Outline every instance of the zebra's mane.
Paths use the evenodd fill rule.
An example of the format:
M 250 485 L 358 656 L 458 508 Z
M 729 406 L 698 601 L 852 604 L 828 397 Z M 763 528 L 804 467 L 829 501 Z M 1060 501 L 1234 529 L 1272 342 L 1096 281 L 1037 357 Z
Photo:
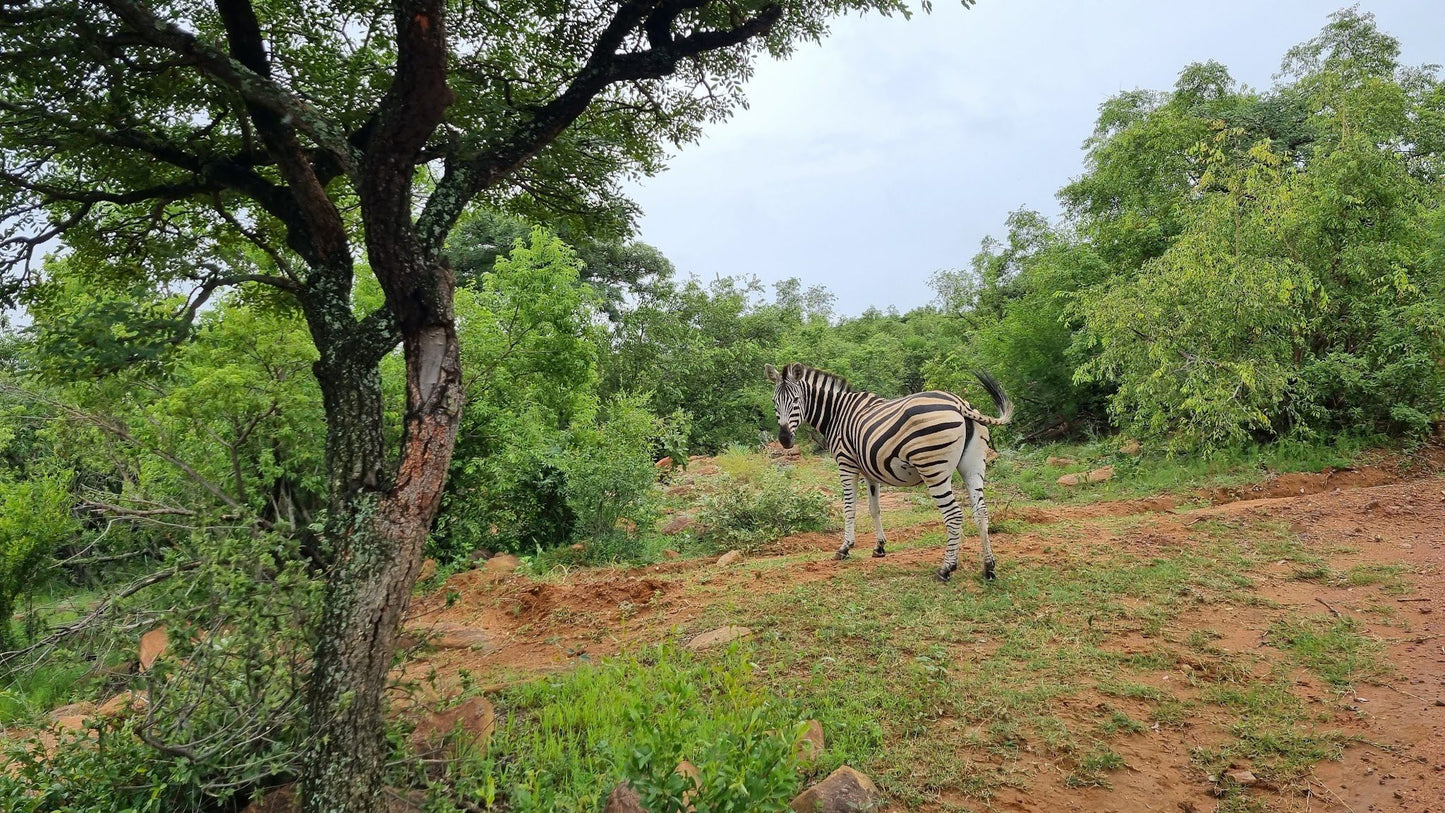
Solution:
M 805 365 L 801 365 L 805 374 L 809 373 L 821 383 L 834 385 L 846 392 L 851 392 L 855 390 L 844 377 L 832 373 L 821 369 L 812 367 Z

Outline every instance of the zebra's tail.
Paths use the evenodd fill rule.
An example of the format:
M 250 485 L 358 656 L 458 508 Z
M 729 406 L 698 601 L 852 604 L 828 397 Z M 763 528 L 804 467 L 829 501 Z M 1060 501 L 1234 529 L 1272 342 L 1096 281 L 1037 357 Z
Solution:
M 1014 412 L 1014 404 L 997 380 L 984 371 L 976 370 L 975 374 L 1000 411 L 1000 415 L 996 417 L 987 415 L 972 407 L 970 417 L 986 424 L 998 426 L 1010 423 Z

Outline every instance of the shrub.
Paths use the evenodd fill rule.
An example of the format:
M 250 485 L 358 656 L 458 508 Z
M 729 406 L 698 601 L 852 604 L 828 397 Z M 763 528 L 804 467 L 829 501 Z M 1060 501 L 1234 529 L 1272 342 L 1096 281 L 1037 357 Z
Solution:
M 67 473 L 33 477 L 23 480 L 0 480 L 0 650 L 16 649 L 11 623 L 16 601 L 24 590 L 33 585 L 47 557 L 53 548 L 76 530 L 76 523 L 70 513 L 70 496 L 68 490 L 71 474 Z
M 791 471 L 769 467 L 742 477 L 725 474 L 717 491 L 705 498 L 698 518 L 704 529 L 703 540 L 718 549 L 737 548 L 745 551 L 756 550 L 769 541 L 800 532 L 824 530 L 832 525 L 833 500 L 819 489 L 801 483 Z
M 106 629 L 71 639 L 98 650 L 119 644 L 134 647 L 135 629 L 162 622 L 167 626 L 169 642 L 165 655 L 132 684 L 147 697 L 146 711 L 94 721 L 92 729 L 67 739 L 53 752 L 36 741 L 13 744 L 8 753 L 10 770 L 0 776 L 0 810 L 158 811 L 222 809 L 253 788 L 296 773 L 305 728 L 303 686 L 314 642 L 307 633 L 319 599 L 318 583 L 307 571 L 294 543 L 268 536 L 205 539 L 208 557 L 176 564 L 177 575 L 116 611 L 128 617 Z M 29 669 L 56 675 L 53 665 L 44 662 Z M 154 606 L 174 608 L 157 618 Z M 88 653 L 78 651 L 65 657 L 84 658 Z
M 700 659 L 672 645 L 663 645 L 636 655 L 578 667 L 574 672 L 514 687 L 499 699 L 504 715 L 486 755 L 478 755 L 456 767 L 450 796 L 488 801 L 511 811 L 598 810 L 616 783 L 624 779 L 639 793 L 648 811 L 683 811 L 682 793 L 692 786 L 673 770 L 685 758 L 699 768 L 702 788 L 690 801 L 696 811 L 784 811 L 799 782 L 794 753 L 798 727 L 794 711 L 760 686 L 742 648 L 733 648 L 720 659 Z

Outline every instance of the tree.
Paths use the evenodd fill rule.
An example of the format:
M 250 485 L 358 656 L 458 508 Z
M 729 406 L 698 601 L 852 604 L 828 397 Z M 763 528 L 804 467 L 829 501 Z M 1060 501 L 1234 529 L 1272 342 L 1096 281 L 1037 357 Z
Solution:
M 617 190 L 621 176 L 660 168 L 665 142 L 684 143 L 735 106 L 758 53 L 785 54 L 798 39 L 820 39 L 829 15 L 849 10 L 906 11 L 898 0 L 624 0 L 615 4 L 446 3 L 428 0 L 323 5 L 282 0 L 102 0 L 0 4 L 0 266 L 11 270 L 0 290 L 6 301 L 43 274 L 36 255 L 59 237 L 85 273 L 122 280 L 159 302 L 179 290 L 190 291 L 171 329 L 123 333 L 139 349 L 184 340 L 186 323 L 223 286 L 252 283 L 273 287 L 301 309 L 319 357 L 313 366 L 326 416 L 326 584 L 307 699 L 311 729 L 302 785 L 308 811 L 374 809 L 385 755 L 382 690 L 428 528 L 437 511 L 460 420 L 463 386 L 453 302 L 454 274 L 442 252 L 447 235 L 471 202 L 478 199 L 620 223 L 631 213 Z M 388 447 L 379 364 L 400 344 L 406 365 L 406 407 L 398 445 Z M 384 304 L 358 315 L 352 308 L 359 249 L 384 294 Z

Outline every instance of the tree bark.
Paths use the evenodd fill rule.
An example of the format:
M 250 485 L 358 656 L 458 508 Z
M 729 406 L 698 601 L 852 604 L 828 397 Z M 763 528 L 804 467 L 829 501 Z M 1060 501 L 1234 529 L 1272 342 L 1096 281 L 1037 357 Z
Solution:
M 429 530 L 439 506 L 462 409 L 461 369 L 448 285 L 440 285 L 427 318 L 402 333 L 407 373 L 407 404 L 401 457 L 392 468 L 384 458 L 381 388 L 375 361 L 347 362 L 342 351 L 316 364 L 328 418 L 327 450 L 333 500 L 326 536 L 329 568 L 308 696 L 311 734 L 303 764 L 302 795 L 306 812 L 378 810 L 383 769 L 389 755 L 384 735 L 384 694 L 398 630 L 407 609 Z M 442 281 L 450 278 L 445 268 L 431 268 L 425 276 Z

